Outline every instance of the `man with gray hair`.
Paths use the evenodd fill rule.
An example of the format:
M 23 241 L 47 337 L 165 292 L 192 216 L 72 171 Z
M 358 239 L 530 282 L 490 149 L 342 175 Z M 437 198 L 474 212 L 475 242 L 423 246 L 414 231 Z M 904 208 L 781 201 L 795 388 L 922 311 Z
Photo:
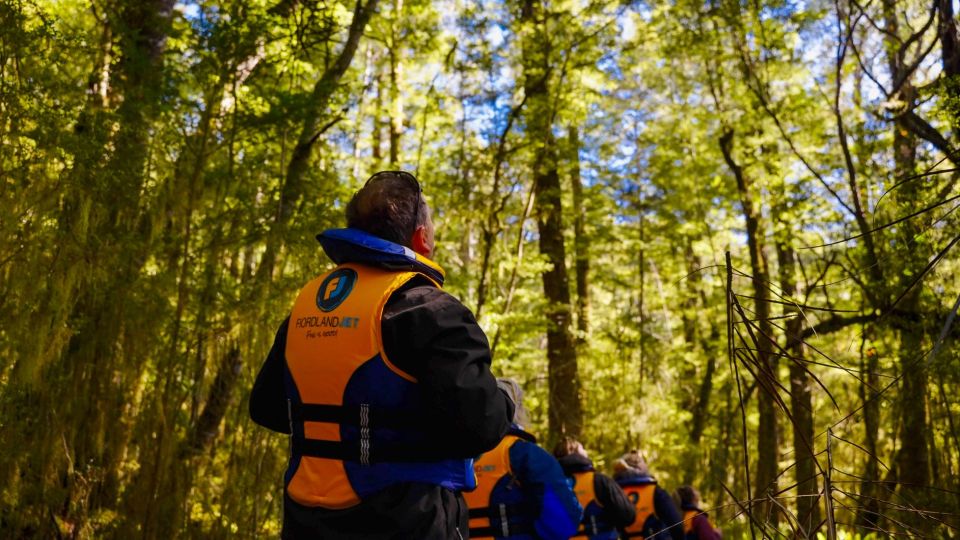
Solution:
M 336 267 L 308 283 L 300 293 L 288 318 L 283 322 L 250 396 L 250 415 L 256 423 L 290 436 L 291 454 L 285 480 L 283 538 L 392 539 L 398 538 L 447 540 L 467 537 L 468 514 L 460 491 L 475 487 L 472 458 L 496 446 L 508 431 L 514 407 L 490 372 L 491 357 L 487 339 L 469 310 L 442 289 L 444 270 L 430 259 L 435 249 L 433 221 L 416 177 L 403 171 L 384 171 L 373 175 L 351 200 L 346 208 L 347 228 L 326 230 L 316 237 Z

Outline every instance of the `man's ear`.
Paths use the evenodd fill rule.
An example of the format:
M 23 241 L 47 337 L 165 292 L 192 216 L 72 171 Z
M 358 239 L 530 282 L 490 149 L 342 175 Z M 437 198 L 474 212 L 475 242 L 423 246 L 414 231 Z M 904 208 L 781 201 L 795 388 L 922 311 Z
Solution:
M 411 248 L 419 254 L 425 257 L 430 258 L 432 251 L 429 245 L 426 227 L 423 225 L 419 225 L 411 237 Z

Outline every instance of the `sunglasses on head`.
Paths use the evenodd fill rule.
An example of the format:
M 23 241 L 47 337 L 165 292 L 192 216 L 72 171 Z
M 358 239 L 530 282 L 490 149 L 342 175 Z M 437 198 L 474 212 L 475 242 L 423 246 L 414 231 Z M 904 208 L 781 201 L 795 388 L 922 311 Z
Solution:
M 400 178 L 407 182 L 415 192 L 417 197 L 415 208 L 414 223 L 414 231 L 420 222 L 420 209 L 422 202 L 422 189 L 420 184 L 414 175 L 405 171 L 395 170 L 390 170 L 386 171 L 380 171 L 374 174 L 365 182 L 364 187 L 377 180 L 392 177 Z

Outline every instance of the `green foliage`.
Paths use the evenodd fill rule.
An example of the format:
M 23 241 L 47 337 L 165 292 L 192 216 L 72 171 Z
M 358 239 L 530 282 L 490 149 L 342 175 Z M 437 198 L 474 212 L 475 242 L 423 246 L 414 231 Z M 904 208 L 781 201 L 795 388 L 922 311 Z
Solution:
M 790 246 L 799 256 L 800 299 L 781 293 L 779 277 L 771 277 L 775 339 L 784 348 L 787 306 L 798 302 L 810 333 L 804 355 L 813 394 L 814 451 L 825 468 L 826 428 L 833 428 L 833 498 L 840 538 L 875 538 L 861 518 L 870 498 L 879 500 L 882 530 L 932 538 L 955 526 L 960 473 L 960 359 L 951 330 L 931 357 L 960 287 L 954 253 L 956 156 L 942 153 L 933 132 L 955 147 L 958 104 L 957 77 L 942 73 L 941 47 L 928 2 L 838 2 L 536 2 L 540 20 L 523 20 L 519 5 L 494 2 L 382 1 L 321 116 L 311 158 L 295 200 L 284 199 L 288 171 L 305 119 L 317 106 L 313 89 L 346 43 L 353 2 L 0 0 L 0 537 L 277 537 L 287 441 L 254 425 L 247 416 L 248 391 L 299 286 L 329 266 L 312 237 L 322 229 L 342 225 L 344 205 L 370 172 L 387 167 L 417 171 L 437 223 L 438 261 L 448 272 L 448 291 L 476 310 L 494 348 L 494 372 L 522 382 L 534 432 L 546 439 L 549 413 L 546 302 L 540 275 L 551 266 L 539 249 L 532 194 L 538 154 L 555 144 L 572 297 L 576 303 L 574 246 L 584 239 L 589 255 L 589 325 L 577 350 L 585 419 L 583 443 L 605 473 L 625 450 L 640 448 L 665 488 L 691 483 L 701 489 L 704 505 L 729 538 L 747 537 L 750 524 L 737 505 L 750 497 L 743 463 L 756 468 L 759 382 L 729 355 L 725 251 L 738 271 L 750 274 L 742 196 L 720 146 L 721 136 L 734 133 L 733 158 L 748 178 L 771 276 L 779 276 L 776 246 Z M 213 442 L 192 454 L 185 447 L 233 350 L 243 364 Z M 795 510 L 791 417 L 779 410 L 782 502 Z M 915 95 L 892 87 L 890 52 L 901 50 Z M 749 317 L 756 309 L 750 277 L 735 272 L 732 285 Z M 919 409 L 925 463 L 903 453 Z M 571 183 L 578 162 L 585 228 L 577 238 Z M 790 358 L 781 358 L 775 375 L 789 404 Z M 930 486 L 912 490 L 902 474 L 923 467 Z M 528 101 L 524 85 L 542 76 L 548 94 Z M 917 524 L 911 504 L 943 517 Z M 579 131 L 580 149 L 560 145 L 573 126 Z M 908 111 L 926 124 L 906 124 Z M 828 326 L 857 316 L 862 323 Z M 785 512 L 780 531 L 794 526 Z M 277 218 L 292 203 L 289 221 Z

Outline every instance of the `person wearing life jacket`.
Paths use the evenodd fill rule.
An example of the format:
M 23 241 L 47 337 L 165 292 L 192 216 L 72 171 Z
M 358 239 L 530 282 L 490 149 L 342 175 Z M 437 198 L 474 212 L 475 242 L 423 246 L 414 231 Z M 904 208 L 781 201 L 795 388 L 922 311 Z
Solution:
M 683 514 L 683 528 L 685 540 L 721 540 L 722 536 L 719 530 L 712 525 L 706 512 L 699 507 L 700 501 L 700 493 L 691 486 L 680 486 L 676 491 L 680 504 L 680 509 Z
M 590 540 L 617 540 L 618 530 L 632 523 L 635 518 L 635 510 L 634 506 L 616 482 L 606 475 L 596 471 L 582 444 L 573 438 L 566 437 L 555 446 L 553 452 L 569 480 L 580 503 L 584 509 L 584 515 L 574 538 L 586 538 Z
M 309 282 L 298 295 L 288 318 L 282 323 L 250 395 L 250 415 L 255 422 L 277 432 L 291 434 L 289 463 L 284 479 L 283 539 L 457 539 L 467 536 L 468 517 L 460 491 L 476 487 L 472 458 L 496 446 L 509 429 L 514 407 L 490 372 L 491 357 L 487 339 L 471 312 L 454 297 L 443 291 L 444 271 L 429 258 L 434 250 L 434 227 L 419 184 L 414 176 L 400 170 L 375 173 L 346 205 L 347 228 L 326 230 L 316 238 L 336 267 Z
M 651 476 L 647 464 L 638 451 L 633 450 L 620 458 L 615 464 L 614 480 L 620 485 L 637 510 L 635 520 L 621 531 L 621 538 L 630 539 L 683 540 L 684 536 L 680 515 L 669 493 L 657 485 L 657 481 Z
M 515 403 L 513 426 L 496 448 L 482 455 L 474 464 L 477 477 L 477 489 L 464 495 L 469 511 L 470 519 L 469 539 L 547 540 L 568 540 L 576 531 L 582 510 L 559 465 L 553 457 L 536 444 L 535 437 L 522 429 L 527 420 L 527 415 L 522 403 L 523 391 L 513 379 L 498 379 L 498 385 Z

